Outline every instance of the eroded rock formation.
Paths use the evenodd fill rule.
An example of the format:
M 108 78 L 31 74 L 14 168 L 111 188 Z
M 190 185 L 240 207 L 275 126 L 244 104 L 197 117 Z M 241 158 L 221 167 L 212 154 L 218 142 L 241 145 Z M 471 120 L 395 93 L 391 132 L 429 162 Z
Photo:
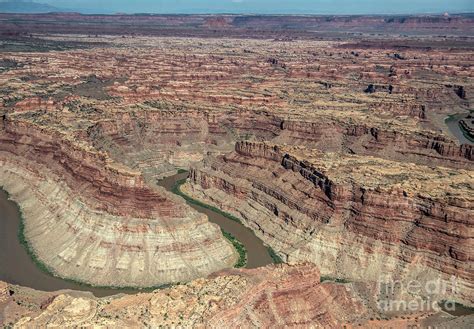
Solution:
M 453 297 L 470 304 L 474 303 L 472 279 L 473 240 L 471 236 L 474 199 L 473 189 L 474 177 L 471 171 L 429 167 L 390 161 L 372 157 L 348 156 L 309 150 L 299 147 L 281 147 L 251 142 L 238 142 L 234 152 L 217 158 L 190 171 L 191 183 L 185 190 L 192 195 L 236 214 L 264 240 L 277 250 L 288 262 L 311 261 L 320 266 L 323 274 L 355 280 L 377 281 L 385 274 L 402 280 L 415 279 L 424 281 L 440 279 L 448 282 L 453 274 L 458 280 L 459 288 Z
M 443 122 L 453 112 L 466 113 L 473 101 L 472 40 L 452 36 L 472 29 L 471 17 L 386 19 L 381 17 L 341 19 L 289 18 L 294 25 L 355 28 L 366 23 L 393 28 L 444 26 L 447 37 L 394 36 L 342 35 L 340 39 L 294 31 L 251 31 L 236 29 L 278 23 L 277 17 L 150 17 L 136 18 L 151 22 L 204 25 L 193 32 L 206 38 L 174 38 L 54 35 L 5 45 L 13 51 L 2 53 L 0 120 L 0 182 L 20 205 L 25 218 L 27 240 L 39 257 L 59 275 L 105 285 L 146 285 L 189 280 L 232 265 L 237 257 L 216 226 L 156 185 L 156 179 L 175 172 L 177 167 L 194 168 L 185 192 L 237 215 L 288 262 L 310 261 L 321 267 L 322 275 L 350 279 L 355 286 L 367 281 L 370 286 L 386 273 L 393 279 L 427 281 L 439 278 L 448 284 L 454 275 L 460 290 L 428 296 L 436 300 L 450 298 L 469 304 L 473 303 L 472 241 L 473 195 L 473 145 L 459 143 Z M 42 300 L 43 310 L 10 321 L 22 324 L 107 324 L 114 325 L 157 324 L 188 320 L 183 314 L 200 314 L 188 324 L 215 324 L 222 320 L 230 325 L 308 324 L 310 320 L 325 327 L 355 323 L 347 311 L 369 314 L 367 305 L 361 307 L 337 286 L 318 285 L 319 274 L 308 266 L 290 270 L 266 269 L 221 276 L 152 294 L 114 299 L 115 308 L 107 309 L 103 300 L 65 296 Z M 120 24 L 134 18 L 119 16 L 107 17 L 119 25 L 99 24 L 113 34 L 122 32 Z M 48 30 L 41 21 L 49 16 L 34 17 L 15 26 L 14 30 L 38 24 Z M 77 32 L 69 21 L 82 16 L 59 14 L 60 25 Z M 201 303 L 193 297 L 203 288 L 216 290 Z M 76 28 L 94 32 L 93 21 Z M 247 39 L 214 38 L 223 34 Z M 159 27 L 163 35 L 177 32 Z M 375 317 L 366 325 L 380 326 Z M 138 321 L 134 312 L 148 314 Z M 383 298 L 371 289 L 372 298 Z M 12 28 L 7 20 L 0 24 Z M 329 308 L 321 304 L 329 299 Z M 263 40 L 251 39 L 271 35 Z
M 44 293 L 5 284 L 5 289 L 0 291 L 0 318 L 4 324 L 17 327 L 40 326 L 105 326 L 136 327 L 151 326 L 210 327 L 231 327 L 318 326 L 326 328 L 338 328 L 342 326 L 387 327 L 405 327 L 411 325 L 431 325 L 435 319 L 438 326 L 450 326 L 467 327 L 472 317 L 463 317 L 458 319 L 448 316 L 441 317 L 430 312 L 413 312 L 401 318 L 381 314 L 374 305 L 373 286 L 361 284 L 340 284 L 329 282 L 320 283 L 319 271 L 312 265 L 306 264 L 297 266 L 269 267 L 252 270 L 230 270 L 214 275 L 207 279 L 199 279 L 184 285 L 176 286 L 168 289 L 128 296 L 119 296 L 97 299 L 89 295 L 68 292 Z
M 85 144 L 78 143 L 57 132 L 41 129 L 28 122 L 4 120 L 0 134 L 0 185 L 6 189 L 21 208 L 25 227 L 25 236 L 30 246 L 39 259 L 56 275 L 96 285 L 111 286 L 135 286 L 144 287 L 188 280 L 207 275 L 220 269 L 231 266 L 236 262 L 237 256 L 231 245 L 224 239 L 218 226 L 208 222 L 207 217 L 194 211 L 181 200 L 168 194 L 163 190 L 148 187 L 140 173 L 126 168 L 110 160 L 107 155 L 93 150 Z

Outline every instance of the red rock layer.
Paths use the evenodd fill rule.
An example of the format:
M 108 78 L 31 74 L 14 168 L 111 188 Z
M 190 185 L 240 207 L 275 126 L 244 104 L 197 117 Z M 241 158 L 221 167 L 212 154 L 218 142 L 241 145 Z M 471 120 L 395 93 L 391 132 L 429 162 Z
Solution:
M 103 298 L 93 298 L 89 295 L 65 291 L 48 293 L 29 290 L 0 282 L 0 324 L 18 327 L 43 327 L 47 326 L 70 327 L 74 326 L 87 327 L 147 327 L 240 328 L 281 328 L 285 327 L 312 328 L 340 328 L 344 327 L 385 328 L 427 327 L 434 324 L 438 327 L 470 328 L 474 315 L 456 318 L 445 315 L 447 313 L 418 311 L 408 313 L 382 314 L 374 307 L 373 286 L 369 285 L 350 283 L 346 284 L 327 282 L 320 283 L 319 271 L 311 264 L 300 264 L 296 266 L 272 266 L 251 270 L 233 270 L 223 271 L 208 278 L 196 280 L 189 283 L 147 293 Z
M 245 297 L 231 308 L 218 312 L 209 319 L 208 323 L 212 328 L 224 323 L 229 327 L 319 326 L 327 328 L 335 327 L 366 317 L 367 310 L 362 301 L 357 298 L 351 288 L 340 285 L 327 283 L 319 284 L 320 272 L 308 264 L 296 267 L 289 267 L 287 272 L 281 269 L 269 267 L 244 272 L 240 273 L 254 282 L 253 287 L 245 292 Z
M 282 121 L 282 129 L 289 132 L 288 136 L 293 140 L 305 145 L 311 143 L 324 149 L 336 139 L 336 143 L 341 143 L 343 148 L 357 154 L 370 155 L 378 155 L 385 158 L 405 161 L 409 159 L 415 162 L 423 164 L 435 164 L 443 166 L 463 168 L 470 168 L 474 159 L 474 146 L 467 144 L 458 145 L 453 141 L 441 136 L 418 133 L 409 134 L 398 132 L 394 130 L 385 130 L 380 128 L 360 125 L 352 125 L 332 123 L 299 121 Z
M 472 199 L 457 196 L 431 197 L 421 190 L 415 193 L 401 189 L 365 188 L 363 182 L 339 183 L 309 162 L 295 157 L 279 148 L 259 143 L 241 142 L 236 144 L 235 152 L 219 158 L 205 166 L 191 169 L 191 180 L 214 202 L 244 217 L 248 225 L 255 229 L 268 242 L 283 254 L 294 252 L 301 235 L 309 241 L 323 232 L 321 244 L 330 237 L 342 252 L 348 246 L 361 245 L 365 254 L 384 254 L 396 258 L 401 268 L 418 264 L 434 270 L 446 279 L 455 274 L 466 285 L 458 294 L 473 302 L 473 271 L 471 265 L 474 258 L 473 247 L 474 241 L 470 233 L 473 227 L 474 208 Z M 357 278 L 357 270 L 350 270 L 342 265 L 337 271 L 341 261 L 334 261 L 327 270 L 334 273 L 340 270 L 345 277 Z M 253 213 L 241 204 L 232 205 L 241 202 L 257 209 L 261 207 L 272 216 L 258 216 L 259 212 Z M 222 191 L 232 199 L 227 200 L 212 191 Z M 359 265 L 370 267 L 370 259 Z M 382 269 L 374 267 L 376 273 L 383 274 Z M 311 259 L 311 255 L 299 255 L 305 259 Z M 285 233 L 274 231 L 279 226 Z
M 318 326 L 329 328 L 337 328 L 344 324 L 367 323 L 370 312 L 352 286 L 332 283 L 320 283 L 319 271 L 311 264 L 304 264 L 297 266 L 274 266 L 252 270 L 234 270 L 224 271 L 205 279 L 200 279 L 187 284 L 148 293 L 92 300 L 89 296 L 77 296 L 73 297 L 66 292 L 62 294 L 36 292 L 29 294 L 25 289 L 5 286 L 16 291 L 12 298 L 0 290 L 0 311 L 11 309 L 16 301 L 22 302 L 26 300 L 35 307 L 28 309 L 17 307 L 17 312 L 5 313 L 5 320 L 20 326 L 41 326 L 50 325 L 69 326 L 73 325 L 88 326 L 117 326 L 121 327 L 164 326 L 205 327 L 216 328 L 253 327 Z
M 62 177 L 71 188 L 78 191 L 84 201 L 97 210 L 103 210 L 115 215 L 132 216 L 140 218 L 165 217 L 179 217 L 182 213 L 182 209 L 178 207 L 165 195 L 146 186 L 140 173 L 131 171 L 114 165 L 110 159 L 105 154 L 82 147 L 75 142 L 68 139 L 61 133 L 40 128 L 33 124 L 23 121 L 4 119 L 0 133 L 0 151 L 4 151 L 31 161 L 46 165 Z
M 143 110 L 131 113 L 117 113 L 116 119 L 100 121 L 89 129 L 89 137 L 96 146 L 103 147 L 102 139 L 112 139 L 113 145 L 109 144 L 103 149 L 110 152 L 111 146 L 122 150 L 123 153 L 130 153 L 137 149 L 156 148 L 158 152 L 168 148 L 176 150 L 185 145 L 199 150 L 207 145 L 222 145 L 215 150 L 228 151 L 231 147 L 229 143 L 236 140 L 251 137 L 257 140 L 265 140 L 283 144 L 310 146 L 329 151 L 339 151 L 365 155 L 374 155 L 390 159 L 429 165 L 438 165 L 457 168 L 470 168 L 474 159 L 474 146 L 467 144 L 459 145 L 443 136 L 432 133 L 410 133 L 370 126 L 344 123 L 328 118 L 291 120 L 263 111 L 251 111 L 241 110 L 216 112 L 204 109 L 174 109 L 169 111 L 155 110 Z
M 86 143 L 72 140 L 60 131 L 41 128 L 32 123 L 4 118 L 0 127 L 0 184 L 20 206 L 24 225 L 23 233 L 32 252 L 54 275 L 98 286 L 124 286 L 147 287 L 176 282 L 188 281 L 234 265 L 238 256 L 232 246 L 223 236 L 219 227 L 209 222 L 206 216 L 193 210 L 184 201 L 159 188 L 148 187 L 142 175 L 112 161 L 105 153 L 99 152 Z

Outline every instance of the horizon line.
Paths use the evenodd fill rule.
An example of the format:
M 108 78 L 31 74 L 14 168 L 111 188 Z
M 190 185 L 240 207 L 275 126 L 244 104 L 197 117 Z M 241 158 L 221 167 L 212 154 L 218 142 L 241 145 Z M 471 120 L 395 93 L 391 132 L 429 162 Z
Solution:
M 20 14 L 27 15 L 50 14 L 69 14 L 92 15 L 114 16 L 115 15 L 183 15 L 190 16 L 195 15 L 214 16 L 218 15 L 235 16 L 243 15 L 256 16 L 401 16 L 406 15 L 410 16 L 425 15 L 438 15 L 442 16 L 446 14 L 451 15 L 474 15 L 474 11 L 446 12 L 448 11 L 436 12 L 423 12 L 401 13 L 362 13 L 354 14 L 332 13 L 269 13 L 247 12 L 235 13 L 237 12 L 197 12 L 193 13 L 185 12 L 112 12 L 108 13 L 100 12 L 83 12 L 76 10 L 67 10 L 67 8 L 58 8 L 63 10 L 44 12 L 4 12 L 0 11 L 0 14 Z M 80 9 L 84 11 L 89 9 Z

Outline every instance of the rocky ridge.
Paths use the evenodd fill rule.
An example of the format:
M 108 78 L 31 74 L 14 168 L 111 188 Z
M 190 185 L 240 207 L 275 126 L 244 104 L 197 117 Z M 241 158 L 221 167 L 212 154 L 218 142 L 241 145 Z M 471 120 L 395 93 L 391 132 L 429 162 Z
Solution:
M 83 275 L 86 281 L 101 284 L 133 283 L 144 284 L 189 280 L 232 265 L 233 252 L 215 226 L 155 185 L 157 179 L 176 171 L 176 167 L 194 168 L 185 192 L 237 215 L 288 262 L 310 261 L 318 265 L 324 275 L 371 284 L 387 273 L 392 279 L 426 281 L 439 278 L 448 284 L 453 274 L 463 289 L 454 293 L 429 296 L 436 299 L 451 298 L 466 304 L 473 304 L 472 259 L 472 144 L 459 144 L 443 123 L 448 114 L 467 111 L 473 99 L 472 49 L 469 40 L 436 36 L 431 38 L 380 36 L 354 40 L 242 39 L 173 38 L 51 35 L 42 37 L 42 43 L 62 44 L 90 43 L 84 48 L 64 48 L 44 53 L 39 45 L 34 52 L 15 51 L 1 54 L 7 64 L 0 75 L 2 85 L 0 146 L 1 182 L 24 211 L 27 238 L 42 260 L 58 269 L 58 274 L 69 277 Z M 285 320 L 265 313 L 267 307 L 275 314 L 288 314 L 286 306 L 275 311 L 271 302 L 237 308 L 240 314 L 263 313 L 261 323 L 279 323 Z M 310 309 L 307 314 L 323 325 L 334 326 L 333 318 L 348 319 L 336 305 L 330 309 Z M 77 305 L 88 312 L 95 303 L 61 296 L 52 312 L 75 311 Z M 229 310 L 226 318 L 231 324 L 256 323 L 252 314 L 243 319 Z M 23 323 L 50 321 L 47 313 L 44 318 L 33 316 Z M 290 276 L 288 286 L 300 284 L 302 276 Z M 50 242 L 53 237 L 58 256 L 49 254 Z M 130 316 L 112 313 L 120 324 Z M 309 308 L 299 301 L 292 311 Z M 320 275 L 311 270 L 307 273 L 317 281 Z M 146 303 L 139 311 L 146 312 L 151 306 Z M 155 320 L 159 323 L 166 321 L 164 314 Z M 308 297 L 321 296 L 319 289 Z M 306 315 L 294 323 L 305 323 Z M 208 24 L 223 24 L 222 19 Z M 71 265 L 79 264 L 80 273 Z M 258 270 L 248 275 L 258 277 Z
M 470 251 L 474 241 L 471 236 L 474 199 L 474 175 L 471 171 L 407 164 L 376 158 L 326 153 L 308 150 L 301 147 L 277 146 L 252 142 L 238 142 L 234 152 L 208 161 L 206 165 L 193 168 L 190 175 L 191 183 L 184 189 L 187 193 L 237 215 L 265 241 L 281 254 L 288 262 L 311 261 L 319 265 L 323 274 L 353 280 L 377 281 L 384 274 L 403 280 L 416 279 L 425 281 L 441 279 L 447 282 L 455 275 L 461 288 L 452 297 L 469 304 L 473 303 L 472 269 L 470 265 L 473 256 Z

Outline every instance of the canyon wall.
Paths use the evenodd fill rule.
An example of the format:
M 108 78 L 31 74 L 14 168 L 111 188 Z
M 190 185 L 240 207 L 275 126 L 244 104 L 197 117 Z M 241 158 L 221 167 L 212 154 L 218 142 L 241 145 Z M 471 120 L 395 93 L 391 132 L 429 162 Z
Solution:
M 380 128 L 375 124 L 371 126 L 328 117 L 291 119 L 266 111 L 233 110 L 215 111 L 205 108 L 195 109 L 191 107 L 186 109 L 172 108 L 167 110 L 143 108 L 138 111 L 117 112 L 114 119 L 101 120 L 87 130 L 87 138 L 96 148 L 105 152 L 115 160 L 140 171 L 152 182 L 165 175 L 174 172 L 174 167 L 188 167 L 201 161 L 208 155 L 222 154 L 231 151 L 235 142 L 239 140 L 270 141 L 278 144 L 301 145 L 326 151 L 378 156 L 399 161 L 409 161 L 426 165 L 438 165 L 456 168 L 470 168 L 474 156 L 473 145 L 465 144 L 460 145 L 445 136 L 431 132 L 412 132 L 403 127 Z
M 304 121 L 289 120 L 282 122 L 282 136 L 287 137 L 274 140 L 280 142 L 289 142 L 296 145 L 306 145 L 329 151 L 345 151 L 353 154 L 372 155 L 399 161 L 411 161 L 419 164 L 444 166 L 462 168 L 470 168 L 474 159 L 474 145 L 466 144 L 459 145 L 445 136 L 429 133 L 398 131 L 394 128 L 390 129 L 385 129 L 375 126 L 370 126 L 362 124 L 349 124 L 332 120 Z
M 230 243 L 224 239 L 218 226 L 208 222 L 206 216 L 195 212 L 179 198 L 171 195 L 160 188 L 149 188 L 140 174 L 114 162 L 104 154 L 93 150 L 87 144 L 74 141 L 56 131 L 52 132 L 27 122 L 4 119 L 0 132 L 0 184 L 20 206 L 24 220 L 25 234 L 28 243 L 38 258 L 56 275 L 96 285 L 109 286 L 130 286 L 147 287 L 205 276 L 220 269 L 233 266 L 237 259 L 237 255 Z
M 239 142 L 232 153 L 209 160 L 206 165 L 197 166 L 191 170 L 190 183 L 184 188 L 187 193 L 237 215 L 267 243 L 289 262 L 310 261 L 318 265 L 324 275 L 363 281 L 377 281 L 386 276 L 403 281 L 415 279 L 423 282 L 440 279 L 452 288 L 451 275 L 457 278 L 458 289 L 447 293 L 450 297 L 469 304 L 474 302 L 474 288 L 472 264 L 474 240 L 471 235 L 474 204 L 472 172 L 460 169 L 436 168 L 369 157 L 345 156 L 286 146 L 273 146 L 263 143 Z M 437 298 L 446 298 L 442 293 Z
M 216 326 L 222 323 L 238 326 L 317 325 L 328 327 L 354 324 L 352 312 L 376 319 L 375 305 L 352 303 L 365 293 L 377 299 L 397 300 L 403 292 L 391 297 L 373 290 L 374 281 L 385 278 L 426 283 L 439 278 L 450 290 L 433 294 L 432 299 L 452 299 L 472 305 L 473 145 L 460 145 L 443 121 L 449 114 L 467 112 L 474 100 L 472 53 L 474 44 L 463 36 L 472 28 L 472 20 L 466 16 L 409 18 L 359 17 L 346 18 L 307 17 L 97 16 L 84 24 L 71 24 L 71 20 L 85 20 L 80 14 L 57 14 L 53 23 L 50 15 L 33 16 L 14 27 L 8 20 L 0 24 L 8 35 L 28 30 L 82 31 L 95 36 L 51 35 L 13 38 L 5 43 L 0 64 L 0 166 L 0 181 L 23 210 L 26 239 L 40 260 L 58 275 L 101 285 L 149 285 L 190 280 L 233 265 L 237 257 L 216 226 L 156 185 L 157 179 L 176 172 L 176 168 L 192 168 L 190 183 L 183 188 L 186 193 L 235 214 L 288 263 L 307 261 L 320 265 L 323 276 L 311 266 L 296 266 L 291 269 L 270 268 L 210 278 L 160 292 L 105 300 L 41 294 L 39 306 L 13 296 L 22 289 L 0 284 L 0 310 L 6 297 L 8 316 L 21 308 L 28 315 L 10 320 L 21 325 L 83 325 L 92 324 L 128 326 L 184 323 Z M 368 23 L 376 30 L 411 29 L 409 35 L 357 35 L 352 32 Z M 349 284 L 318 285 L 321 280 L 348 279 Z M 414 33 L 437 27 L 435 35 L 427 38 Z M 315 26 L 329 28 L 332 33 L 313 32 Z M 282 20 L 291 25 L 299 29 L 286 29 L 277 24 Z M 276 29 L 247 31 L 262 24 Z M 352 31 L 334 35 L 334 27 Z M 144 35 L 155 33 L 172 37 L 155 38 Z M 130 21 L 142 24 L 131 30 Z M 207 38 L 181 38 L 182 34 Z M 106 35 L 94 35 L 97 28 Z M 384 326 L 374 320 L 373 327 Z

